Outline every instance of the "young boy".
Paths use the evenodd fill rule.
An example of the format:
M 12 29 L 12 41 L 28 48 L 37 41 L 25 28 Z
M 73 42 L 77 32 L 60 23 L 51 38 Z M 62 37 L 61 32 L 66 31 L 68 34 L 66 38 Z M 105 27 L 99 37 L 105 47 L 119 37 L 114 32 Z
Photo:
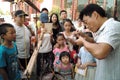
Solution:
M 0 46 L 0 80 L 21 80 L 21 78 L 20 73 L 18 68 L 19 68 L 18 64 L 17 53 L 17 49 L 15 43 L 12 41 L 14 41 L 16 37 L 16 33 L 14 28 L 13 25 L 6 23 L 4 23 L 0 25 L 0 35 L 3 40 L 3 42 Z

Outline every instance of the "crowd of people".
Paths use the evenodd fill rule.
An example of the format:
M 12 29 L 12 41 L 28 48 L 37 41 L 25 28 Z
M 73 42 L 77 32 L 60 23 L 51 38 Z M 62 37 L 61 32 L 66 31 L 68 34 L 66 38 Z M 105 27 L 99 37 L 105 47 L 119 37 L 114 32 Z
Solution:
M 119 30 L 120 28 L 120 22 L 117 21 L 112 18 L 107 18 L 107 16 L 103 8 L 96 4 L 88 4 L 84 9 L 80 11 L 80 13 L 77 23 L 72 24 L 74 23 L 71 19 L 67 18 L 67 11 L 65 10 L 61 10 L 60 13 L 60 20 L 57 13 L 52 13 L 49 18 L 49 12 L 47 8 L 44 8 L 41 10 L 40 17 L 36 15 L 33 16 L 32 22 L 27 22 L 29 21 L 25 18 L 29 15 L 22 10 L 18 10 L 14 12 L 13 19 L 11 23 L 3 22 L 5 23 L 0 23 L 0 80 L 22 80 L 19 70 L 23 71 L 25 70 L 28 63 L 32 54 L 32 50 L 33 50 L 37 43 L 37 39 L 39 36 L 42 41 L 42 42 L 38 52 L 36 66 L 36 76 L 37 76 L 36 80 L 39 80 L 40 75 L 42 71 L 42 67 L 43 63 L 41 61 L 43 60 L 50 65 L 55 72 L 58 72 L 64 76 L 65 80 L 120 80 L 119 74 L 120 72 L 120 62 L 119 64 L 120 56 L 120 42 L 119 44 L 120 34 Z M 50 23 L 52 24 L 52 28 L 47 27 L 52 30 L 48 31 L 47 30 L 45 26 L 46 23 Z M 83 73 L 84 72 L 85 72 L 85 76 L 81 74 Z M 40 37 L 39 34 L 43 34 Z M 32 40 L 34 35 L 34 41 Z M 83 72 L 81 72 L 79 70 L 83 71 Z

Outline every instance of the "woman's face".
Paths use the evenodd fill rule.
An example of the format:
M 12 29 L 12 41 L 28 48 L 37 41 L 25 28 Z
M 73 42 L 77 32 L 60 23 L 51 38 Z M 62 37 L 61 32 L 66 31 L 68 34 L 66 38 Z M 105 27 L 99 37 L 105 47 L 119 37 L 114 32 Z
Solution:
M 52 21 L 54 24 L 57 20 L 57 17 L 58 16 L 54 15 L 52 17 Z

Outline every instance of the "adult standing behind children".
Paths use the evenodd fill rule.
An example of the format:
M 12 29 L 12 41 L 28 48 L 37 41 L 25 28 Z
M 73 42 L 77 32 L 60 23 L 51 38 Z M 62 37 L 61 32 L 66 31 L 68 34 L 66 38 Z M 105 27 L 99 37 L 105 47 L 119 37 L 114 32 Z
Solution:
M 22 66 L 25 68 L 26 68 L 28 62 L 30 57 L 30 38 L 31 34 L 29 30 L 24 24 L 25 16 L 29 16 L 26 14 L 25 13 L 23 10 L 17 10 L 14 15 L 15 15 L 15 19 L 14 17 L 15 20 L 14 27 L 16 31 L 16 43 L 18 51 L 18 57 L 20 61 Z
M 48 9 L 46 8 L 42 8 L 40 16 L 40 19 L 41 23 L 48 23 L 49 21 L 48 13 Z
M 41 74 L 43 70 L 43 65 L 46 64 L 50 64 L 48 65 L 53 66 L 52 61 L 52 42 L 51 44 L 52 40 L 52 30 L 48 32 L 45 26 L 44 26 L 46 22 L 47 24 L 49 20 L 48 15 L 47 13 L 43 12 L 42 12 L 40 16 L 40 21 L 42 22 L 43 26 L 40 27 L 41 31 L 41 33 L 43 33 L 40 37 L 40 38 L 42 41 L 39 51 L 37 58 L 37 72 L 36 70 L 37 74 L 37 78 L 41 77 Z
M 56 43 L 57 34 L 62 31 L 62 29 L 59 23 L 59 19 L 57 14 L 56 13 L 52 13 L 50 16 L 50 23 L 53 23 L 53 29 L 52 27 L 53 35 L 53 39 L 54 39 L 52 43 L 53 45 L 53 47 Z
M 64 28 L 64 22 L 67 18 L 68 20 L 67 15 L 67 11 L 65 10 L 61 10 L 60 13 L 60 19 L 59 23 L 60 21 L 60 25 L 62 29 L 62 31 L 66 30 Z M 71 31 L 75 31 L 75 28 L 73 24 L 71 30 Z
M 21 78 L 19 70 L 19 64 L 18 60 L 17 55 L 18 54 L 16 44 L 12 41 L 14 41 L 16 37 L 16 33 L 14 28 L 13 25 L 6 23 L 2 23 L 4 24 L 0 24 L 0 35 L 3 40 L 4 40 L 2 44 L 0 46 L 0 80 L 21 80 Z
M 95 34 L 94 39 L 95 41 L 93 43 L 89 41 L 88 37 L 85 38 L 81 35 L 77 41 L 79 45 L 82 44 L 87 50 L 88 51 L 96 58 L 97 58 L 97 67 L 96 71 L 95 80 L 120 80 L 120 75 L 119 77 L 120 71 L 120 41 L 119 43 L 120 39 L 120 22 L 116 21 L 112 18 L 107 19 L 106 14 L 103 8 L 102 8 L 96 4 L 88 4 L 80 13 L 80 18 L 84 23 L 87 27 L 89 29 Z
M 65 19 L 67 19 L 67 11 L 65 10 L 61 10 L 60 13 L 60 25 L 62 29 L 63 32 L 64 30 L 64 25 L 63 24 Z

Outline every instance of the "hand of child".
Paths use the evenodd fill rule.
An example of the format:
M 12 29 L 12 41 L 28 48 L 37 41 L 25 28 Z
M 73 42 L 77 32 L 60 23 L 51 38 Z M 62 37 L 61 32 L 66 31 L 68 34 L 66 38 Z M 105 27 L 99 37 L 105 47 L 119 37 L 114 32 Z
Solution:
M 77 54 L 74 54 L 73 57 L 73 59 L 76 59 L 77 58 Z
M 59 48 L 59 44 L 57 42 L 54 46 L 54 48 Z
M 76 63 L 76 67 L 79 68 L 80 67 L 80 63 Z
M 80 66 L 81 69 L 84 69 L 89 65 L 86 63 L 81 65 Z

